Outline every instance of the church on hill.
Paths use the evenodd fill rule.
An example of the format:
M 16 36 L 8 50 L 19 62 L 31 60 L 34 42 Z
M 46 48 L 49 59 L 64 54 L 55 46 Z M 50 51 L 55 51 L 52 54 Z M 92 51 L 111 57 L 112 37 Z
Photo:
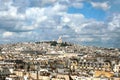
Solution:
M 63 41 L 61 36 L 60 36 L 57 41 L 57 43 L 62 43 Z

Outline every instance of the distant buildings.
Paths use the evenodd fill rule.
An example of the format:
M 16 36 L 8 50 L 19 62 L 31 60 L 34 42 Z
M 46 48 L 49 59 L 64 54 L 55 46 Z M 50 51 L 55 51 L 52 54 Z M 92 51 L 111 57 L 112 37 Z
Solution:
M 65 42 L 63 42 L 62 37 L 59 37 L 58 41 L 37 42 L 27 43 L 23 43 L 9 44 L 1 46 L 0 55 L 0 80 L 4 80 L 5 78 L 9 80 L 33 80 L 37 79 L 46 80 L 111 80 L 120 80 L 120 55 L 120 51 L 117 49 L 98 48 L 96 47 L 83 46 L 72 44 Z

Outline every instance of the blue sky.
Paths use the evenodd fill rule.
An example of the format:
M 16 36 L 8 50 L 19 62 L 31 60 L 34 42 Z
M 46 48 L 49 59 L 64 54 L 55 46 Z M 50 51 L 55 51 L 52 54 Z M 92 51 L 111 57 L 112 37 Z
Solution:
M 63 40 L 69 42 L 76 43 L 84 45 L 108 47 L 120 47 L 120 35 L 119 37 L 120 31 L 120 10 L 119 6 L 120 4 L 120 0 L 0 0 L 0 44 L 12 43 L 19 42 L 34 41 L 53 40 L 57 40 L 59 36 L 62 36 Z
M 71 14 L 82 14 L 86 17 L 84 18 L 91 19 L 92 18 L 96 20 L 105 20 L 106 16 L 107 16 L 105 11 L 102 9 L 97 9 L 92 6 L 89 2 L 85 2 L 82 4 L 84 4 L 83 8 L 77 8 L 73 6 L 68 8 L 68 11 L 67 12 Z

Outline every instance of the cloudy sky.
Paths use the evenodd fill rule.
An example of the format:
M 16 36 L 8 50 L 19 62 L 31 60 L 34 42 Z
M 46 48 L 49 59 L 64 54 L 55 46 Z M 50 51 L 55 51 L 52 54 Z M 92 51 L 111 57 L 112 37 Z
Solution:
M 62 36 L 63 40 L 66 41 L 80 44 L 85 45 L 99 46 L 106 47 L 119 47 L 120 49 L 120 9 L 119 4 L 120 6 L 120 0 L 0 0 L 0 44 L 8 43 L 32 41 L 54 40 L 57 40 L 59 36 Z

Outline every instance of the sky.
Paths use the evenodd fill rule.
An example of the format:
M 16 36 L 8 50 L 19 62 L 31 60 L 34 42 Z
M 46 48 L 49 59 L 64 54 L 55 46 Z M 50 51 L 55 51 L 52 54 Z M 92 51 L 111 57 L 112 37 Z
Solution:
M 12 43 L 21 42 L 30 42 L 52 40 L 57 40 L 59 36 L 62 36 L 63 41 L 65 41 L 83 45 L 92 46 L 105 47 L 109 47 L 120 48 L 120 9 L 119 4 L 120 6 L 120 0 L 0 0 L 0 44 Z

